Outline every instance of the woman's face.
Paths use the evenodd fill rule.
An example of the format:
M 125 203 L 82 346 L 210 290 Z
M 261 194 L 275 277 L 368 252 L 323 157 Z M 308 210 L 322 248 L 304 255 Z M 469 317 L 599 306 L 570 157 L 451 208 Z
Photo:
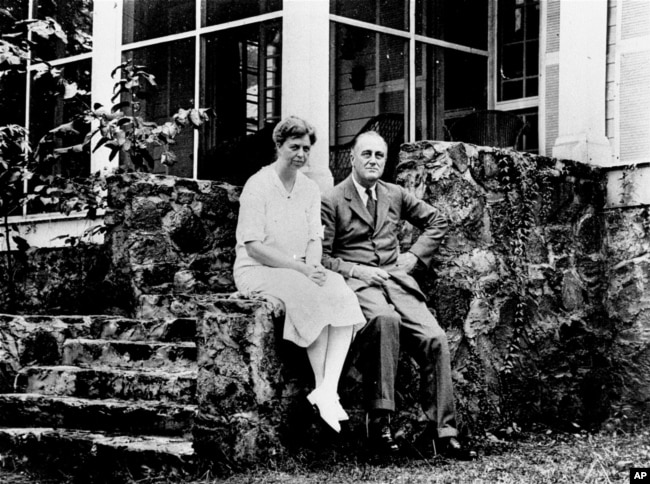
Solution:
M 298 169 L 302 168 L 308 161 L 311 147 L 311 143 L 309 135 L 305 135 L 301 137 L 288 137 L 283 144 L 277 146 L 278 157 L 278 161 L 285 164 L 286 166 Z

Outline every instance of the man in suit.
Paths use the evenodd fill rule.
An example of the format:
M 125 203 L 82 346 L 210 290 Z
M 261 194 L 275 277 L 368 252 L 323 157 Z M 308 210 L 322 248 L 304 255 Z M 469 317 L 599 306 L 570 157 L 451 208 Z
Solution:
M 386 162 L 387 144 L 377 132 L 366 132 L 358 136 L 351 153 L 352 172 L 350 176 L 325 194 L 322 201 L 322 217 L 325 233 L 323 244 L 323 266 L 342 274 L 357 296 L 367 322 L 355 338 L 356 364 L 363 374 L 364 396 L 368 412 L 366 418 L 369 443 L 381 452 L 396 453 L 399 449 L 390 425 L 390 418 L 395 409 L 394 387 L 401 344 L 413 356 L 420 368 L 421 405 L 430 422 L 426 435 L 430 436 L 434 451 L 458 458 L 473 458 L 475 454 L 464 449 L 457 440 L 457 433 L 449 351 L 446 335 L 426 306 L 425 297 L 411 273 L 418 264 L 430 265 L 433 255 L 446 233 L 448 224 L 445 216 L 440 211 L 416 198 L 401 187 L 380 180 Z M 408 252 L 400 253 L 398 241 L 398 224 L 402 218 L 424 231 Z

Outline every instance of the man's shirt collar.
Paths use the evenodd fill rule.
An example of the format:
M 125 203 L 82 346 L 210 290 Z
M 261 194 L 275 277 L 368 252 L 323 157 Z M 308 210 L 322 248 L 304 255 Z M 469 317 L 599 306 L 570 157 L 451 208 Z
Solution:
M 360 197 L 364 204 L 368 203 L 367 202 L 367 197 L 366 188 L 359 184 L 356 180 L 353 174 L 352 176 L 352 180 L 355 187 Z M 375 183 L 370 189 L 373 199 L 377 201 L 377 195 L 376 191 L 377 183 Z

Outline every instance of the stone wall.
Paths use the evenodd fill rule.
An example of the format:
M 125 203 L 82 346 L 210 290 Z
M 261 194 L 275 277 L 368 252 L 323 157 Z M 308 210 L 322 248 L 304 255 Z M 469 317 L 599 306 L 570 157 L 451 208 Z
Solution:
M 395 180 L 418 197 L 441 208 L 450 219 L 450 231 L 431 270 L 417 274 L 431 309 L 449 336 L 461 432 L 468 433 L 538 423 L 574 428 L 599 425 L 606 418 L 648 413 L 650 370 L 650 210 L 644 208 L 605 210 L 603 175 L 597 170 L 573 162 L 466 144 L 422 141 L 403 145 Z M 235 290 L 231 275 L 240 186 L 134 173 L 110 177 L 106 247 L 81 246 L 14 255 L 19 313 L 44 314 L 126 314 L 146 318 L 190 316 L 199 319 L 199 417 L 195 432 L 197 448 L 203 455 L 220 454 L 223 462 L 252 462 L 277 456 L 293 445 L 322 445 L 321 430 L 304 402 L 311 376 L 305 354 L 277 337 L 282 313 L 277 306 L 232 295 Z M 417 370 L 407 357 L 400 366 L 397 427 L 402 435 L 412 438 L 424 424 L 417 403 Z M 342 402 L 350 410 L 352 428 L 360 429 L 363 414 L 357 376 L 351 371 L 342 382 Z M 417 238 L 418 230 L 405 223 L 400 230 L 404 251 Z M 7 385 L 11 379 L 11 365 L 0 369 L 0 383 Z M 0 287 L 6 311 L 7 283 Z
M 608 313 L 618 331 L 616 343 L 613 349 L 614 356 L 619 365 L 616 372 L 618 397 L 615 406 L 618 416 L 625 416 L 643 414 L 647 415 L 650 410 L 650 333 L 650 209 L 649 208 L 614 209 L 607 212 L 605 218 L 608 237 L 607 252 L 608 265 L 606 303 Z
M 418 275 L 433 311 L 448 334 L 453 354 L 454 375 L 461 428 L 466 432 L 539 422 L 570 427 L 596 425 L 612 414 L 612 407 L 637 394 L 635 387 L 647 380 L 645 343 L 640 340 L 647 311 L 635 294 L 644 294 L 644 223 L 638 221 L 637 252 L 624 248 L 627 235 L 620 233 L 621 242 L 608 245 L 607 229 L 613 227 L 614 213 L 605 216 L 603 175 L 596 170 L 573 162 L 466 144 L 422 141 L 403 145 L 396 180 L 417 196 L 443 209 L 451 221 L 451 230 L 431 270 Z M 109 240 L 114 264 L 130 278 L 138 316 L 163 316 L 172 308 L 183 309 L 182 296 L 234 292 L 231 275 L 239 188 L 216 182 L 202 182 L 142 174 L 116 176 L 110 182 Z M 418 420 L 415 370 L 408 358 L 401 369 L 407 383 L 400 392 L 401 426 L 407 434 Z M 346 378 L 342 392 L 345 406 L 360 410 L 355 378 Z M 418 234 L 408 223 L 401 228 L 403 248 L 407 249 Z M 620 363 L 635 351 L 642 363 Z M 208 318 L 204 332 L 220 322 Z M 225 396 L 216 394 L 206 400 L 216 401 Z M 243 415 L 252 410 L 242 407 L 236 414 Z M 629 375 L 629 389 L 620 382 Z M 633 289 L 625 278 L 634 279 Z
M 72 247 L 31 249 L 27 252 L 15 251 L 11 253 L 11 271 L 8 270 L 8 263 L 5 252 L 0 259 L 0 313 L 23 314 L 125 314 L 133 305 L 131 293 L 118 277 L 119 273 L 111 270 L 110 257 L 104 247 L 83 244 Z
M 203 293 L 217 293 L 235 290 L 232 275 L 235 240 L 234 233 L 237 217 L 239 188 L 223 183 L 199 181 L 139 173 L 114 175 L 108 179 L 109 192 L 108 206 L 112 208 L 104 221 L 109 229 L 108 242 L 114 268 L 124 274 L 130 282 L 133 295 L 136 301 L 142 294 Z
M 552 425 L 595 425 L 607 416 L 614 393 L 614 363 L 610 349 L 614 343 L 616 328 L 604 304 L 607 287 L 607 258 L 603 217 L 604 189 L 602 174 L 583 165 L 511 151 L 462 144 L 425 141 L 403 145 L 396 181 L 422 199 L 443 209 L 451 221 L 450 232 L 432 271 L 419 277 L 429 297 L 429 305 L 450 338 L 458 402 L 463 424 L 471 428 L 508 424 L 542 422 Z M 411 226 L 403 227 L 403 248 L 407 248 L 418 234 Z

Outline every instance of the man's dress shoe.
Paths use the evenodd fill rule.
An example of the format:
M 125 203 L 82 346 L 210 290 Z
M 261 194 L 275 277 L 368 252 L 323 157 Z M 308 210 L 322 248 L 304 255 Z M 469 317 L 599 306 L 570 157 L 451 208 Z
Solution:
M 390 423 L 390 417 L 386 415 L 378 417 L 372 417 L 366 414 L 366 426 L 368 442 L 371 447 L 376 453 L 393 455 L 397 454 L 400 450 L 398 445 L 394 438 Z
M 466 461 L 475 460 L 478 456 L 475 450 L 464 448 L 455 437 L 450 437 L 448 438 L 441 438 L 433 440 L 434 448 L 434 453 L 441 455 L 448 458 Z

